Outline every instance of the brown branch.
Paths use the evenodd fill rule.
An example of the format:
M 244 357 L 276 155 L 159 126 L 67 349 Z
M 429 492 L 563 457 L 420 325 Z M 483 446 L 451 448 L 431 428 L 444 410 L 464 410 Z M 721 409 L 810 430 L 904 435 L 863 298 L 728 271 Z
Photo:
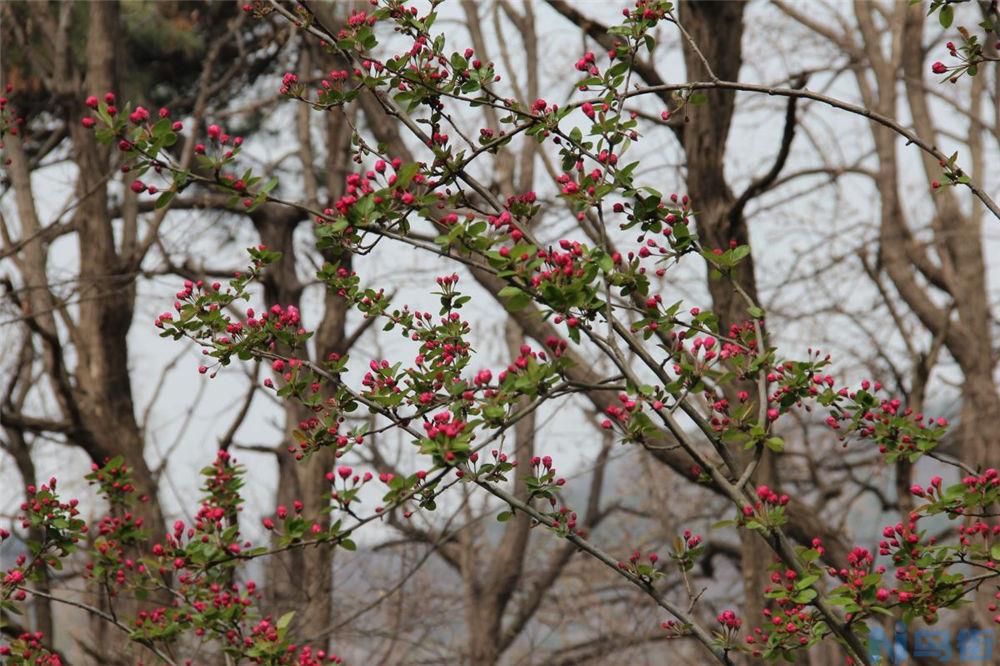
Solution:
M 774 185 L 786 163 L 795 134 L 796 122 L 796 109 L 798 97 L 789 97 L 787 104 L 783 131 L 777 155 L 773 164 L 767 173 L 753 180 L 737 199 L 729 210 L 730 225 L 734 227 L 738 220 L 742 218 L 744 209 L 749 201 L 767 191 Z M 802 76 L 793 83 L 793 88 L 802 88 L 805 84 L 805 80 Z
M 662 629 L 656 629 L 644 635 L 637 636 L 633 634 L 619 634 L 603 635 L 591 640 L 560 648 L 545 663 L 551 666 L 574 666 L 593 663 L 593 661 L 628 648 L 636 647 L 641 645 L 669 640 L 677 640 L 678 637 Z
M 127 635 L 131 636 L 132 629 L 119 621 L 112 615 L 96 607 L 80 602 L 55 596 L 42 591 L 22 586 L 17 588 L 29 594 L 47 599 L 54 602 L 78 608 L 107 622 Z M 133 638 L 132 640 L 149 650 L 163 662 L 172 666 L 177 666 L 176 662 L 157 648 L 153 642 L 147 639 L 139 638 Z
M 67 433 L 71 433 L 73 438 L 90 457 L 92 461 L 101 463 L 106 456 L 106 452 L 85 427 L 83 418 L 76 400 L 69 373 L 64 363 L 64 355 L 61 343 L 55 334 L 40 324 L 37 317 L 29 314 L 23 320 L 29 330 L 40 337 L 45 348 L 45 356 L 47 373 L 52 381 L 58 401 L 72 427 Z M 22 310 L 27 308 L 18 298 L 9 280 L 5 278 L 1 281 L 8 295 Z
M 585 15 L 565 0 L 546 0 L 547 4 L 567 19 L 604 48 L 611 51 L 615 45 L 615 38 L 609 34 L 607 26 Z M 652 63 L 636 58 L 632 64 L 632 71 L 640 77 L 648 86 L 655 87 L 667 86 L 667 82 L 661 77 Z M 665 89 L 662 94 L 656 95 L 666 104 L 671 105 L 675 102 Z M 679 125 L 667 125 L 672 129 L 679 140 L 683 140 L 683 127 Z
M 257 392 L 257 386 L 256 381 L 259 374 L 260 366 L 260 361 L 254 364 L 253 374 L 250 381 L 249 386 L 240 408 L 229 427 L 219 441 L 219 449 L 226 452 L 231 446 L 235 435 L 248 415 L 250 407 Z
M 705 646 L 720 663 L 730 666 L 734 663 L 726 650 L 719 646 L 699 623 L 684 609 L 671 602 L 650 583 L 619 567 L 617 560 L 575 533 L 571 533 L 564 537 L 567 541 L 631 582 L 654 600 L 656 604 L 668 612 L 688 627 L 694 637 Z M 507 504 L 513 509 L 525 512 L 541 524 L 554 528 L 558 528 L 551 519 L 503 490 L 479 479 L 473 478 L 475 483 Z
M 5 408 L 0 414 L 0 424 L 34 433 L 55 433 L 67 435 L 76 435 L 76 430 L 71 423 L 27 415 Z
M 500 644 L 505 648 L 514 642 L 524 629 L 527 624 L 535 615 L 549 591 L 556 585 L 562 573 L 576 549 L 572 543 L 565 543 L 558 547 L 550 557 L 548 565 L 518 605 L 516 612 L 500 638 Z M 600 499 L 606 465 L 613 440 L 607 436 L 594 468 L 590 486 L 587 509 L 581 526 L 591 533 L 611 511 L 600 511 Z
M 73 232 L 75 229 L 75 224 L 71 222 L 55 223 L 38 229 L 24 237 L 15 241 L 6 236 L 6 225 L 4 225 L 5 230 L 4 247 L 0 252 L 0 260 L 2 260 L 15 255 L 22 251 L 28 244 L 36 240 L 43 244 L 48 244 L 60 237 Z
M 649 94 L 657 94 L 673 91 L 714 90 L 718 89 L 766 94 L 770 96 L 793 97 L 812 100 L 868 119 L 890 130 L 905 139 L 907 144 L 911 144 L 940 161 L 948 162 L 949 157 L 935 146 L 891 118 L 867 107 L 851 103 L 805 89 L 798 89 L 739 82 L 738 81 L 699 81 L 676 84 L 663 84 L 623 92 L 624 96 L 629 98 Z M 1000 206 L 973 181 L 964 184 L 983 205 L 1000 221 Z

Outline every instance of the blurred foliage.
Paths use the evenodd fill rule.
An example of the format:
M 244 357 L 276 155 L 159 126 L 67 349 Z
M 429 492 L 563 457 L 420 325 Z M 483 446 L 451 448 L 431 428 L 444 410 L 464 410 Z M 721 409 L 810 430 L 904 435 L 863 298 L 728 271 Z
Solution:
M 211 91 L 214 102 L 229 100 L 252 85 L 261 75 L 276 72 L 277 60 L 291 33 L 286 26 L 243 19 L 229 3 L 197 0 L 123 0 L 119 5 L 119 30 L 115 47 L 116 94 L 153 109 L 167 105 L 176 117 L 188 114 L 193 109 L 206 60 L 215 45 L 222 42 L 209 81 L 220 89 Z M 78 84 L 85 66 L 89 22 L 89 1 L 76 1 L 67 9 L 61 1 L 31 2 L 3 2 L 0 32 L 0 60 L 3 64 L 3 84 L 11 84 L 17 109 L 35 132 L 55 129 L 63 122 L 77 120 L 84 95 L 105 93 Z M 55 80 L 56 62 L 60 48 L 60 12 L 69 11 L 64 33 L 69 38 L 65 51 L 71 80 L 63 82 Z M 240 24 L 230 35 L 235 20 Z

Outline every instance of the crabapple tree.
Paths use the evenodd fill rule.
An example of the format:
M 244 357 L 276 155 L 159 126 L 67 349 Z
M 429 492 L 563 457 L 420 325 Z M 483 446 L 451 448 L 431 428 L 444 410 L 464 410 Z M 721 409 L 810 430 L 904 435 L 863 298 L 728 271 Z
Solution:
M 699 4 L 638 0 L 596 39 L 605 49 L 581 52 L 569 69 L 575 95 L 560 105 L 541 92 L 525 100 L 500 92 L 501 76 L 478 44 L 452 44 L 435 23 L 441 1 L 418 6 L 396 0 L 374 0 L 335 26 L 314 4 L 257 0 L 242 7 L 242 21 L 276 21 L 291 28 L 336 67 L 321 75 L 290 70 L 273 81 L 275 92 L 308 113 L 345 118 L 352 159 L 327 205 L 310 185 L 301 200 L 279 195 L 279 180 L 244 158 L 247 142 L 220 122 L 188 127 L 167 108 L 153 111 L 97 89 L 81 104 L 79 127 L 115 157 L 132 193 L 155 210 L 168 210 L 192 190 L 250 216 L 265 209 L 308 218 L 319 263 L 314 270 L 341 330 L 337 344 L 319 343 L 281 277 L 285 249 L 264 241 L 247 249 L 246 266 L 228 279 L 185 279 L 150 326 L 177 345 L 198 349 L 206 380 L 257 363 L 270 369 L 260 386 L 296 418 L 288 429 L 284 465 L 322 465 L 320 474 L 295 476 L 301 495 L 287 494 L 259 522 L 268 538 L 256 543 L 242 518 L 245 468 L 225 446 L 201 472 L 201 498 L 190 520 L 150 520 L 148 490 L 124 455 L 96 459 L 87 478 L 104 500 L 105 515 L 88 523 L 55 478 L 28 488 L 18 524 L 34 538 L 2 578 L 2 610 L 14 615 L 31 596 L 53 596 L 34 583 L 67 561 L 84 561 L 85 577 L 107 597 L 101 608 L 68 599 L 140 647 L 143 661 L 194 664 L 209 657 L 231 663 L 294 664 L 341 663 L 337 650 L 313 643 L 299 616 L 330 609 L 269 598 L 251 573 L 274 559 L 315 552 L 306 572 L 328 576 L 333 552 L 351 558 L 359 533 L 383 522 L 407 528 L 461 494 L 491 498 L 491 513 L 524 547 L 530 529 L 566 546 L 562 553 L 591 563 L 661 618 L 660 636 L 697 647 L 697 658 L 731 664 L 758 660 L 795 661 L 812 650 L 830 646 L 840 663 L 872 664 L 869 629 L 887 618 L 933 623 L 976 598 L 994 613 L 998 587 L 1000 476 L 981 447 L 960 460 L 937 451 L 949 422 L 888 393 L 877 377 L 852 383 L 833 376 L 831 355 L 812 349 L 800 356 L 783 354 L 757 292 L 741 202 L 729 192 L 703 206 L 697 196 L 666 192 L 634 156 L 645 139 L 633 100 L 658 99 L 663 123 L 681 117 L 680 133 L 691 156 L 727 132 L 734 91 L 784 96 L 794 121 L 796 100 L 809 99 L 873 119 L 892 146 L 901 135 L 944 171 L 934 188 L 971 196 L 995 213 L 993 200 L 957 163 L 890 117 L 794 86 L 768 87 L 734 81 L 740 63 L 721 61 Z M 711 608 L 690 579 L 709 547 L 705 534 L 681 528 L 667 554 L 595 537 L 592 510 L 573 503 L 563 463 L 520 430 L 541 410 L 576 396 L 600 410 L 600 436 L 621 447 L 644 450 L 726 505 L 712 532 L 733 535 L 743 550 L 744 609 Z M 821 532 L 798 496 L 783 490 L 781 470 L 791 464 L 782 424 L 818 414 L 841 451 L 864 450 L 889 467 L 931 459 L 960 470 L 955 484 L 937 474 L 908 484 L 906 511 L 845 547 Z M 552 167 L 558 195 L 549 202 L 529 188 L 501 196 L 481 178 L 482 166 L 518 139 Z M 376 252 L 424 252 L 441 269 L 424 287 L 436 305 L 398 304 L 365 258 Z M 491 366 L 474 344 L 480 322 L 469 315 L 474 299 L 493 294 L 510 317 L 509 363 Z M 347 312 L 406 341 L 406 353 L 365 358 L 348 351 L 343 328 Z M 668 30 L 684 42 L 690 82 L 656 83 L 647 59 Z M 63 663 L 44 633 L 25 631 L 12 635 L 0 652 L 12 664 Z M 713 309 L 672 295 L 671 276 L 691 263 L 707 268 Z M 479 625 L 472 662 L 494 663 L 510 631 L 496 611 Z M 501 567 L 485 591 L 502 611 L 521 560 L 498 558 Z M 374 442 L 390 432 L 406 444 L 411 462 L 390 465 Z M 959 76 L 988 60 L 966 36 Z M 17 141 L 16 89 L 4 103 L 4 134 Z M 370 110 L 373 140 L 345 112 L 355 104 Z M 462 120 L 486 108 L 491 121 L 471 136 L 461 130 Z M 534 224 L 548 206 L 569 223 L 559 230 Z M 691 175 L 692 191 L 710 193 L 711 170 Z M 696 117 L 705 108 L 721 119 L 714 125 Z M 182 132 L 192 138 L 188 154 L 178 153 Z M 517 449 L 504 448 L 508 432 L 517 432 Z

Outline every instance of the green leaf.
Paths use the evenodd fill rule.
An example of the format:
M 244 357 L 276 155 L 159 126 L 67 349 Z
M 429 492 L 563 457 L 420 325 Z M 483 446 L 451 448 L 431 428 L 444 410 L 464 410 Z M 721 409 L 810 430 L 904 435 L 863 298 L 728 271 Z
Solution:
M 946 29 L 950 27 L 953 21 L 954 15 L 954 11 L 952 5 L 946 5 L 940 9 L 939 20 L 941 26 Z
M 778 437 L 769 437 L 765 442 L 768 448 L 776 452 L 782 452 L 784 448 L 784 443 L 782 438 Z
M 272 191 L 276 187 L 278 183 L 278 178 L 271 178 L 268 182 L 258 193 L 262 195 L 266 195 Z
M 806 576 L 801 579 L 797 581 L 795 585 L 796 589 L 802 590 L 807 588 L 811 586 L 820 579 L 819 575 L 812 575 Z
M 600 252 L 598 256 L 597 261 L 598 265 L 604 272 L 609 273 L 613 271 L 614 265 L 612 258 L 604 252 Z
M 802 552 L 799 556 L 802 561 L 806 563 L 812 562 L 820 557 L 820 553 L 814 549 L 810 549 Z
M 704 105 L 708 100 L 708 95 L 702 92 L 693 92 L 687 99 L 688 104 L 693 106 L 697 106 Z
M 281 630 L 287 628 L 295 614 L 295 611 L 289 611 L 281 616 L 278 620 L 276 624 L 276 629 Z
M 507 522 L 513 517 L 513 513 L 510 511 L 504 511 L 497 515 L 497 522 Z
M 515 312 L 524 309 L 532 300 L 532 296 L 519 288 L 514 286 L 506 286 L 498 294 L 499 297 L 505 300 L 505 305 L 509 312 Z
M 848 597 L 840 596 L 831 596 L 826 599 L 827 603 L 831 605 L 840 606 L 844 606 L 854 603 L 852 599 Z
M 155 209 L 161 209 L 168 205 L 176 193 L 174 190 L 169 190 L 163 192 L 158 198 L 155 205 Z
M 491 419 L 499 419 L 504 417 L 507 411 L 502 407 L 498 405 L 491 405 L 484 408 L 483 413 L 484 416 Z
M 397 173 L 397 179 L 395 187 L 401 189 L 405 189 L 419 170 L 419 163 L 406 163 Z
M 160 119 L 153 127 L 152 132 L 153 136 L 157 138 L 163 137 L 171 130 L 172 121 L 167 118 Z

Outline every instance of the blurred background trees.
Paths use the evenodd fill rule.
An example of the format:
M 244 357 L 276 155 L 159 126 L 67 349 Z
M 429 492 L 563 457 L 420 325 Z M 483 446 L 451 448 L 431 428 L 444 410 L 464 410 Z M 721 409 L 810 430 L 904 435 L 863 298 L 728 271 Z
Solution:
M 142 518 L 159 534 L 191 504 L 194 474 L 222 446 L 251 467 L 251 511 L 295 501 L 319 502 L 331 456 L 297 464 L 286 450 L 292 431 L 309 415 L 257 391 L 263 371 L 223 373 L 206 393 L 196 357 L 159 343 L 150 324 L 180 280 L 228 278 L 241 264 L 244 245 L 263 243 L 285 255 L 262 289 L 266 304 L 296 305 L 316 334 L 311 354 L 383 358 L 397 342 L 359 319 L 312 278 L 324 258 L 311 249 L 309 219 L 292 209 L 266 205 L 246 214 L 230 211 L 227 198 L 190 186 L 162 210 L 128 190 L 133 176 L 79 124 L 85 98 L 108 92 L 185 119 L 185 132 L 216 122 L 246 139 L 248 165 L 279 176 L 281 196 L 325 208 L 338 198 L 355 164 L 354 133 L 409 162 L 423 154 L 365 93 L 344 113 L 319 114 L 278 95 L 280 76 L 290 70 L 307 82 L 344 66 L 281 20 L 251 21 L 231 3 L 130 1 L 122 2 L 9 2 L 0 7 L 3 86 L 24 123 L 5 141 L 0 203 L 3 351 L 0 473 L 3 521 L 13 520 L 22 487 L 123 454 L 147 500 Z M 1000 458 L 992 433 L 998 402 L 994 324 L 996 234 L 979 205 L 948 188 L 931 191 L 941 167 L 887 129 L 812 102 L 714 90 L 704 103 L 662 116 L 678 102 L 671 92 L 633 102 L 648 152 L 642 166 L 665 190 L 691 194 L 699 234 L 706 247 L 751 243 L 752 257 L 740 265 L 739 281 L 767 310 L 779 347 L 800 351 L 807 343 L 835 354 L 839 376 L 880 378 L 911 407 L 957 421 L 949 452 L 984 464 Z M 294 606 L 298 633 L 362 663 L 596 663 L 610 655 L 642 663 L 678 663 L 695 649 L 659 630 L 660 618 L 566 545 L 532 534 L 526 515 L 498 526 L 493 505 L 469 496 L 431 517 L 392 515 L 355 559 L 312 548 L 274 557 L 258 574 L 277 614 Z M 923 7 L 888 1 L 862 3 L 680 2 L 679 19 L 702 52 L 670 34 L 636 73 L 647 84 L 717 78 L 812 89 L 862 104 L 909 127 L 948 153 L 960 151 L 974 178 L 988 190 L 996 188 L 1000 69 L 942 86 L 929 73 L 948 33 L 925 19 Z M 700 609 L 707 617 L 731 605 L 759 618 L 766 586 L 769 555 L 757 544 L 708 527 L 726 515 L 725 504 L 666 440 L 644 449 L 619 447 L 597 424 L 610 395 L 595 391 L 521 421 L 509 438 L 518 458 L 560 452 L 569 495 L 595 539 L 624 558 L 633 550 L 668 552 L 676 534 L 691 527 L 706 537 L 706 553 L 683 585 L 711 588 Z M 804 544 L 820 536 L 835 560 L 843 561 L 856 539 L 910 509 L 911 465 L 881 469 L 870 452 L 841 449 L 821 421 L 783 425 L 786 451 L 766 458 L 758 479 L 805 500 L 790 507 L 789 533 Z M 450 0 L 441 6 L 441 26 L 498 66 L 505 94 L 530 104 L 544 89 L 569 98 L 573 64 L 583 51 L 614 48 L 607 31 L 621 7 L 559 1 Z M 481 177 L 501 200 L 533 190 L 545 204 L 534 226 L 541 237 L 556 239 L 574 229 L 597 234 L 593 220 L 578 221 L 555 196 L 560 167 L 532 141 L 517 139 L 497 151 Z M 472 271 L 482 297 L 480 354 L 508 363 L 526 340 L 544 344 L 553 329 L 524 312 L 508 315 L 494 298 L 503 285 Z M 38 599 L 31 616 L 7 620 L 54 636 L 71 663 L 110 663 L 114 639 L 98 624 Z M 427 304 L 424 283 L 439 271 L 429 259 L 378 250 L 359 260 L 396 289 L 394 303 Z M 660 286 L 663 295 L 716 310 L 725 325 L 745 318 L 743 301 L 706 269 Z M 388 435 L 359 457 L 381 473 L 406 466 L 406 447 Z M 108 601 L 68 570 L 46 585 L 101 605 Z M 479 114 L 453 119 L 467 136 L 500 124 L 486 105 Z M 310 3 L 330 27 L 344 23 L 353 3 Z M 190 167 L 197 138 L 186 133 L 178 153 Z M 816 665 L 838 663 L 838 656 L 817 649 L 809 658 Z M 579 359 L 580 381 L 589 378 L 587 359 Z M 119 663 L 136 661 L 122 646 Z

